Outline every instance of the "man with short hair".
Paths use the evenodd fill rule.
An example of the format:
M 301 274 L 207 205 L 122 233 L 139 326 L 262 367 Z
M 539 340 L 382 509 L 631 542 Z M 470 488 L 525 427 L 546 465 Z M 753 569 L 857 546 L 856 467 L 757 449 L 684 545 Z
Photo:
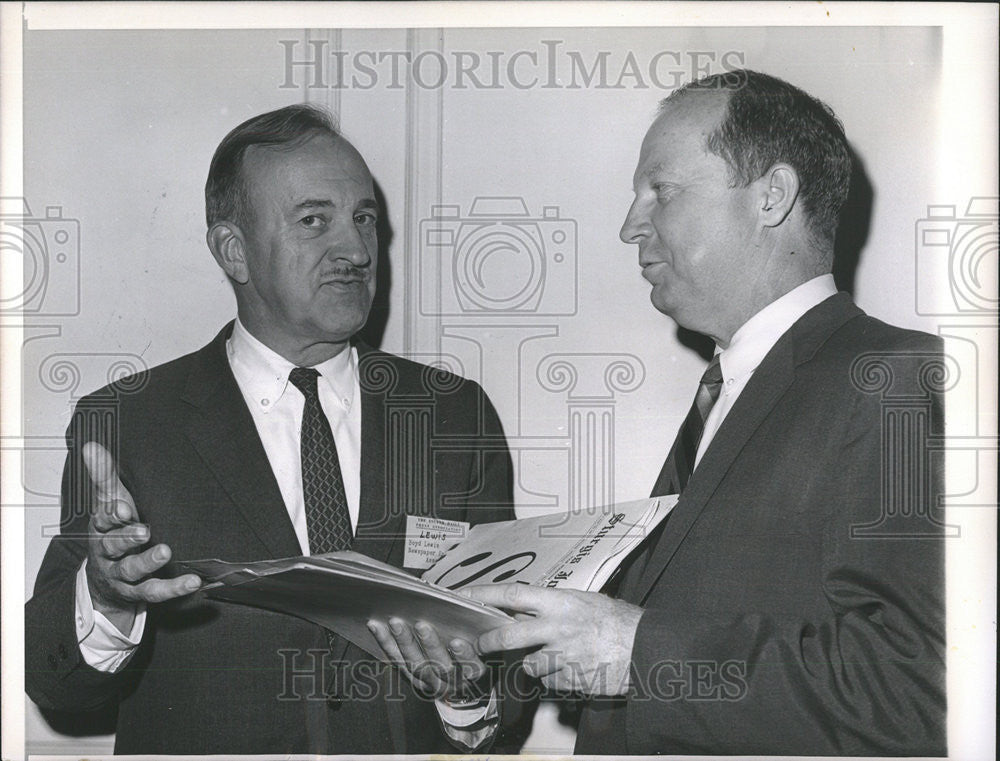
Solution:
M 577 753 L 712 753 L 738 755 L 945 755 L 945 644 L 940 462 L 929 454 L 929 437 L 942 435 L 939 339 L 887 325 L 864 314 L 845 293 L 837 293 L 831 273 L 837 214 L 847 195 L 852 161 L 842 128 L 829 108 L 801 90 L 766 74 L 741 70 L 698 80 L 668 97 L 643 142 L 634 179 L 635 198 L 621 231 L 621 240 L 637 245 L 642 273 L 652 286 L 651 303 L 684 327 L 711 337 L 717 348 L 652 493 L 681 495 L 663 528 L 647 538 L 622 575 L 615 595 L 510 586 L 477 587 L 470 595 L 522 615 L 520 621 L 484 634 L 477 643 L 482 652 L 528 648 L 523 667 L 549 687 L 588 696 L 577 736 Z M 882 404 L 881 390 L 892 393 L 893 405 Z
M 202 350 L 103 388 L 79 402 L 67 434 L 69 449 L 62 490 L 62 532 L 50 544 L 26 610 L 27 692 L 43 708 L 80 711 L 115 701 L 118 706 L 116 752 L 133 754 L 428 753 L 475 747 L 496 734 L 496 695 L 469 696 L 470 685 L 484 674 L 484 665 L 465 641 L 441 642 L 433 630 L 401 621 L 412 652 L 432 662 L 421 670 L 387 668 L 352 645 L 309 622 L 269 611 L 190 595 L 202 582 L 166 566 L 171 558 L 249 561 L 351 549 L 402 567 L 407 518 L 416 515 L 469 523 L 513 519 L 510 459 L 497 414 L 476 383 L 375 350 L 355 338 L 367 318 L 375 288 L 378 209 L 371 175 L 361 156 L 320 109 L 298 105 L 254 117 L 229 132 L 214 154 L 206 187 L 207 243 L 237 294 L 238 317 Z

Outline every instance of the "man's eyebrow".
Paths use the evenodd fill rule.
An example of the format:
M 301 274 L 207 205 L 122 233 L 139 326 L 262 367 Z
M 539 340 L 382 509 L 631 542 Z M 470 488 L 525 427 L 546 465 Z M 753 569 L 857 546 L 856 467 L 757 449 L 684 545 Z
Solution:
M 650 165 L 642 167 L 634 173 L 633 182 L 633 191 L 635 191 L 640 181 L 644 180 L 649 181 L 659 176 L 664 172 L 665 166 L 664 162 L 657 162 Z
M 650 177 L 661 174 L 664 170 L 665 166 L 663 162 L 656 162 L 643 170 L 640 176 L 646 177 Z
M 298 212 L 306 210 L 323 209 L 335 208 L 336 204 L 332 200 L 326 199 L 306 199 L 293 205 L 293 212 Z M 371 198 L 365 198 L 357 202 L 356 209 L 363 209 L 378 210 L 379 208 L 377 201 Z
M 331 208 L 335 205 L 331 200 L 323 199 L 307 199 L 295 204 L 293 208 L 295 211 L 319 208 Z

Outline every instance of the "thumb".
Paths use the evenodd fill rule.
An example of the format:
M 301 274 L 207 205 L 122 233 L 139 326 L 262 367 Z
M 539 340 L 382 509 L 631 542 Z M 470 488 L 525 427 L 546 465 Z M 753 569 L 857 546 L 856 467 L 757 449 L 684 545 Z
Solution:
M 84 445 L 82 452 L 83 458 L 98 499 L 103 502 L 111 502 L 115 503 L 114 512 L 119 521 L 126 522 L 138 520 L 137 512 L 130 494 L 121 482 L 113 457 L 104 446 L 95 442 L 89 442 Z
M 99 444 L 91 441 L 83 446 L 82 455 L 91 480 L 102 496 L 107 496 L 114 493 L 114 487 L 118 484 L 117 470 L 113 458 L 106 448 Z

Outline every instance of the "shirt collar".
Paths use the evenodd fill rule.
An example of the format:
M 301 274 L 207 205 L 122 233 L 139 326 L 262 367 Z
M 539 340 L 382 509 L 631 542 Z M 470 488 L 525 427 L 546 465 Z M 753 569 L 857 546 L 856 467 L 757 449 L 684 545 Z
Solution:
M 720 352 L 720 363 L 724 381 L 740 380 L 752 373 L 785 332 L 808 311 L 837 292 L 833 276 L 825 274 L 805 282 L 774 301 L 750 318 L 733 336 L 728 347 Z
M 245 394 L 257 404 L 262 412 L 268 413 L 283 396 L 288 387 L 288 375 L 295 365 L 268 347 L 251 334 L 237 317 L 232 333 L 227 343 L 227 350 L 235 376 Z M 320 373 L 319 383 L 326 382 L 345 409 L 349 409 L 354 400 L 357 361 L 354 346 L 313 367 Z

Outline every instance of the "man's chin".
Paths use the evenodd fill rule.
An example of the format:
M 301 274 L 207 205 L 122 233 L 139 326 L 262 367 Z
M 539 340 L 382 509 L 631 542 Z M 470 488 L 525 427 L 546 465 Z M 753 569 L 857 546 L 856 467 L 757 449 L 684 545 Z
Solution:
M 367 321 L 368 308 L 355 310 L 349 315 L 339 310 L 335 319 L 321 320 L 316 327 L 318 333 L 324 336 L 324 340 L 330 343 L 338 343 L 348 341 L 363 328 Z
M 662 313 L 673 318 L 677 306 L 663 293 L 655 286 L 650 293 L 650 301 L 657 310 Z

